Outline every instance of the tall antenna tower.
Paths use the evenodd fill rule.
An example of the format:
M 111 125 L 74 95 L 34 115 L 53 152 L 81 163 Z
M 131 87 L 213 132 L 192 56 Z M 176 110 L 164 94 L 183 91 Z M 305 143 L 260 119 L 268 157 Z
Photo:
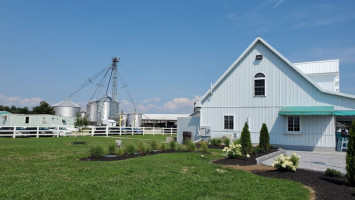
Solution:
M 120 58 L 114 57 L 112 60 L 112 75 L 113 79 L 112 88 L 112 97 L 113 101 L 118 101 L 117 96 L 117 63 L 120 62 Z

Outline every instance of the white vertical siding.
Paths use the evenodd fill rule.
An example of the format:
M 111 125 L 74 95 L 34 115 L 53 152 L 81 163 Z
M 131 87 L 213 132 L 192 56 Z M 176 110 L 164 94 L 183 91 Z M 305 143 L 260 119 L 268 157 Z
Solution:
M 259 143 L 259 133 L 262 123 L 266 123 L 268 127 L 271 137 L 271 143 L 276 144 L 331 147 L 335 146 L 335 124 L 333 116 L 310 116 L 301 118 L 302 134 L 298 135 L 292 135 L 286 134 L 286 118 L 277 114 L 282 106 L 334 106 L 336 110 L 346 110 L 355 109 L 355 103 L 354 99 L 325 93 L 321 92 L 312 84 L 280 58 L 266 46 L 259 41 L 222 81 L 215 88 L 212 95 L 211 94 L 201 102 L 201 126 L 211 126 L 212 136 L 217 137 L 226 134 L 232 134 L 239 137 L 244 124 L 249 117 L 250 119 L 249 126 L 253 143 Z M 259 72 L 264 73 L 266 78 L 266 97 L 254 97 L 254 75 Z M 223 116 L 227 114 L 233 114 L 235 117 L 234 130 L 224 130 L 223 124 Z M 255 56 L 259 54 L 263 55 L 263 60 L 255 60 Z

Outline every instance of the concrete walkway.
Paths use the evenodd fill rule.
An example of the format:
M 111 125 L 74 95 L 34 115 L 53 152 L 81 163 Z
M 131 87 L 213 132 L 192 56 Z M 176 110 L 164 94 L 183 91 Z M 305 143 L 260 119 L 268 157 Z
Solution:
M 328 168 L 336 169 L 337 170 L 343 173 L 346 173 L 346 152 L 319 152 L 301 151 L 290 151 L 286 150 L 287 155 L 291 155 L 294 152 L 298 155 L 301 156 L 300 163 L 298 168 L 310 170 L 323 172 Z M 274 159 L 278 157 L 277 156 L 262 162 L 263 165 L 272 166 Z

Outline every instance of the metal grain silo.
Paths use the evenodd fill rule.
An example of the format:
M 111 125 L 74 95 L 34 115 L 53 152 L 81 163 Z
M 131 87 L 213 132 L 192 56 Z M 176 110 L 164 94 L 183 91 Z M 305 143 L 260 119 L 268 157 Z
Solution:
M 96 101 L 97 103 L 97 123 L 100 124 L 104 121 L 108 119 L 109 119 L 110 115 L 111 105 L 112 98 L 107 95 L 105 95 Z
M 142 116 L 143 115 L 137 112 L 133 112 L 135 113 L 127 114 L 127 126 L 130 127 L 141 127 Z
M 86 113 L 86 118 L 91 122 L 97 122 L 97 114 L 98 116 L 97 109 L 97 103 L 96 101 L 92 101 L 88 103 L 86 109 L 87 110 Z
M 125 127 L 127 123 L 127 114 L 124 114 L 122 111 L 119 115 L 118 113 L 118 126 L 123 127 Z
M 76 104 L 68 99 L 65 100 L 60 102 L 52 106 L 55 113 L 55 115 L 59 116 L 68 117 L 75 117 L 79 114 L 80 116 L 80 106 Z

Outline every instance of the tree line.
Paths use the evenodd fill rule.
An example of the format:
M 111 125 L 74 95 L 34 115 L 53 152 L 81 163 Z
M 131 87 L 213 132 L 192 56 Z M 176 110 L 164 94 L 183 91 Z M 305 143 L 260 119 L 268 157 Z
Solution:
M 0 105 L 0 111 L 5 111 L 9 112 L 13 114 L 50 114 L 54 115 L 54 111 L 52 107 L 45 101 L 41 101 L 39 105 L 32 108 L 32 110 L 31 110 L 27 107 L 22 107 L 10 106 L 12 107 Z

